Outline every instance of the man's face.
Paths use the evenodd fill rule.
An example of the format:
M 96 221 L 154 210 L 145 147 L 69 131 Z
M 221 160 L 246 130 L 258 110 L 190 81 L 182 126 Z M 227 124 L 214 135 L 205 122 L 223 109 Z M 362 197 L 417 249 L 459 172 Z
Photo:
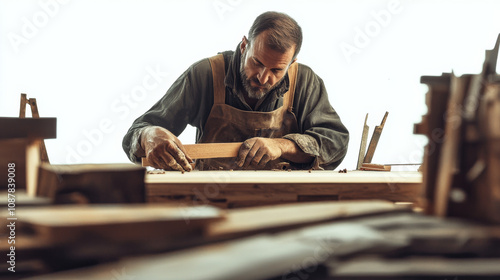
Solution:
M 265 43 L 267 32 L 263 32 L 257 36 L 250 45 L 245 36 L 240 46 L 242 55 L 241 58 L 240 72 L 243 85 L 250 98 L 259 99 L 263 97 L 277 85 L 279 84 L 286 74 L 293 57 L 295 47 L 291 48 L 284 53 L 269 48 Z

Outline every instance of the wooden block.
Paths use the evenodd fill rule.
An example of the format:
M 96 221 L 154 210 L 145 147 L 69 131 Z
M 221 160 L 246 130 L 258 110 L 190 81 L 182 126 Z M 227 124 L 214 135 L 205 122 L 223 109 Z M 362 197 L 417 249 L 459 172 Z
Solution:
M 0 117 L 0 129 L 2 132 L 0 135 L 0 139 L 13 138 L 39 138 L 43 139 L 56 138 L 56 130 L 57 122 L 56 118 L 20 118 Z
M 212 143 L 192 144 L 184 145 L 187 154 L 193 159 L 201 159 L 218 158 L 222 158 L 237 157 L 239 149 L 242 143 L 240 141 L 235 143 Z M 150 164 L 146 158 L 142 158 L 142 166 L 150 166 Z
M 145 169 L 133 164 L 92 164 L 70 165 L 58 165 L 42 164 L 40 167 L 37 191 L 37 195 L 52 198 L 55 203 L 136 203 L 145 202 L 145 192 L 144 183 Z
M 363 163 L 361 166 L 361 170 L 370 171 L 389 171 L 391 170 L 391 166 L 380 165 L 378 164 Z
M 16 191 L 17 190 L 24 190 L 30 195 L 35 195 L 36 191 L 36 187 L 38 167 L 40 163 L 40 147 L 41 139 L 21 138 L 15 138 L 13 139 L 0 139 L 0 165 L 2 166 L 2 170 L 0 170 L 0 189 L 5 190 L 8 188 L 9 164 L 14 166 L 10 175 L 13 176 Z

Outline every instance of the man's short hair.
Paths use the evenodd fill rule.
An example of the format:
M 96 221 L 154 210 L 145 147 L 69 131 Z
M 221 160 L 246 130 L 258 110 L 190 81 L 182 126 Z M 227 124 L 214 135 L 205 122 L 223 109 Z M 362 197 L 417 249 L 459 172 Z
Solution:
M 302 30 L 295 20 L 286 14 L 277 12 L 265 12 L 257 17 L 254 22 L 249 31 L 248 37 L 250 45 L 258 35 L 265 31 L 269 30 L 269 34 L 266 42 L 267 46 L 274 50 L 284 53 L 295 45 L 295 51 L 292 60 L 296 58 L 300 50 L 302 42 Z

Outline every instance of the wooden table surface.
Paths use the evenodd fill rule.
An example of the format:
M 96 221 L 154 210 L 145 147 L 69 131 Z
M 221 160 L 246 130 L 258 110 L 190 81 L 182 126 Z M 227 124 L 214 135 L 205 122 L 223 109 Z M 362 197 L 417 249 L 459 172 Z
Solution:
M 147 174 L 145 179 L 147 200 L 151 202 L 177 202 L 189 205 L 213 205 L 225 208 L 231 208 L 302 201 L 318 201 L 364 199 L 382 199 L 397 202 L 417 202 L 422 190 L 422 175 L 418 172 L 403 172 L 349 171 L 345 173 L 340 173 L 336 171 L 310 171 L 196 171 L 183 173 L 174 171 L 168 171 L 156 174 Z

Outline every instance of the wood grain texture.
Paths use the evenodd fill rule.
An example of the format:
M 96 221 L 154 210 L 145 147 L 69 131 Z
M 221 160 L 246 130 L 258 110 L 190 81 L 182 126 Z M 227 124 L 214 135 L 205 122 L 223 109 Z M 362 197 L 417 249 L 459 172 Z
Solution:
M 145 238 L 179 236 L 188 232 L 199 231 L 201 227 L 211 222 L 223 219 L 223 212 L 213 207 L 197 207 L 188 209 L 172 205 L 116 204 L 114 205 L 75 205 L 26 208 L 19 209 L 16 213 L 21 229 L 33 232 L 42 240 L 53 243 L 64 243 L 84 239 L 89 236 L 115 242 L 119 240 L 140 240 Z
M 7 178 L 8 174 L 7 164 L 15 164 L 15 171 L 14 171 L 16 183 L 16 189 L 27 191 L 29 195 L 35 195 L 38 172 L 38 167 L 40 163 L 40 147 L 41 139 L 16 138 L 12 139 L 0 139 L 0 165 L 6 168 L 0 172 L 0 189 L 7 189 L 8 182 Z
M 422 189 L 422 175 L 418 172 L 394 172 L 356 171 L 345 173 L 340 173 L 333 171 L 293 171 L 289 172 L 283 171 L 195 171 L 187 173 L 173 172 L 165 172 L 165 174 L 146 174 L 146 198 L 151 202 L 178 202 L 190 205 L 215 205 L 226 208 L 235 208 L 241 205 L 246 206 L 287 203 L 301 201 L 320 201 L 366 199 L 380 199 L 398 202 L 418 202 Z
M 65 165 L 52 165 L 45 163 L 40 166 L 38 180 L 37 195 L 53 199 L 55 204 L 72 203 L 140 203 L 145 201 L 144 181 L 145 173 L 145 168 L 132 164 L 87 164 Z
M 319 202 L 283 205 L 275 206 L 256 207 L 228 211 L 225 220 L 209 225 L 207 234 L 211 237 L 217 237 L 228 236 L 235 237 L 241 235 L 245 235 L 277 230 L 289 229 L 307 225 L 311 225 L 336 219 L 366 215 L 400 211 L 411 211 L 406 207 L 401 207 L 386 201 L 374 201 L 323 202 Z
M 184 145 L 187 154 L 193 159 L 225 158 L 237 157 L 239 149 L 242 143 L 240 142 L 233 143 L 210 143 L 194 144 L 190 144 Z M 146 158 L 142 158 L 142 166 L 150 166 L 149 162 Z

